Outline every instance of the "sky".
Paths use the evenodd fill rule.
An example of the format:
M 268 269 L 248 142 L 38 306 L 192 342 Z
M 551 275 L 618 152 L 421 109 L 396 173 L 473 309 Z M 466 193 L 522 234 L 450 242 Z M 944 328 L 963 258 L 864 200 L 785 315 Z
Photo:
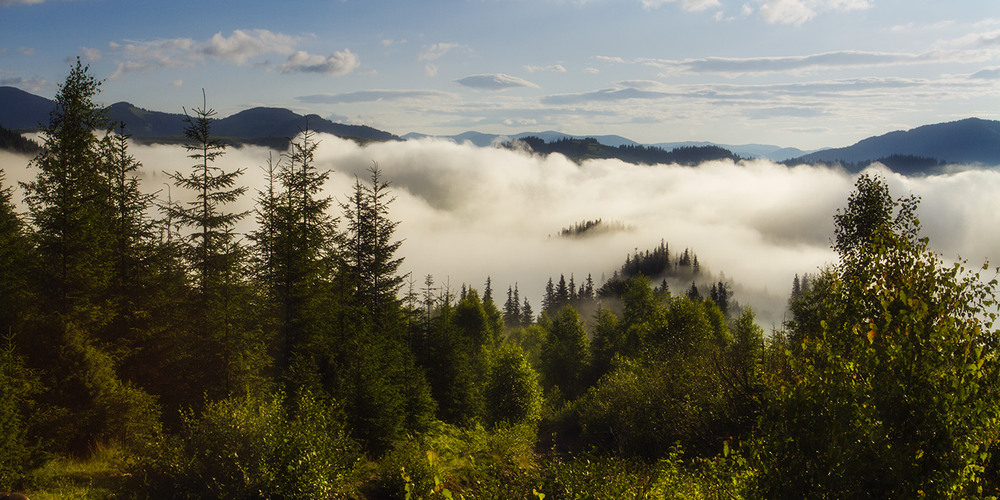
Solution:
M 77 56 L 104 82 L 99 100 L 106 104 L 125 100 L 145 109 L 172 112 L 201 105 L 201 89 L 222 117 L 255 106 L 283 107 L 352 124 L 365 124 L 400 135 L 410 132 L 447 135 L 473 130 L 500 134 L 552 130 L 578 135 L 620 135 L 645 144 L 694 140 L 736 145 L 758 143 L 805 149 L 846 146 L 872 135 L 970 117 L 1000 119 L 1000 2 L 989 0 L 571 0 L 457 0 L 394 2 L 376 0 L 222 1 L 0 0 L 0 83 L 52 98 Z

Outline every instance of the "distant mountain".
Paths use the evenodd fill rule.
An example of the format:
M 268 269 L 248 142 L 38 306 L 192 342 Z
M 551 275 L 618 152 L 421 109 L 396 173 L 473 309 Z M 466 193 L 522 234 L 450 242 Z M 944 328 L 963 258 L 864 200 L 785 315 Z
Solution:
M 184 114 L 168 113 L 144 110 L 126 102 L 119 102 L 107 107 L 108 118 L 114 123 L 126 123 L 125 132 L 136 137 L 167 137 L 184 136 Z
M 47 124 L 49 120 L 49 114 L 55 107 L 55 103 L 51 100 L 24 91 L 14 87 L 4 86 L 0 88 L 0 126 L 13 130 L 36 129 Z
M 924 166 L 932 165 L 935 161 L 956 164 L 979 164 L 992 166 L 1000 165 L 1000 121 L 970 118 L 959 121 L 921 126 L 907 131 L 897 131 L 865 139 L 849 147 L 823 150 L 802 156 L 788 162 L 793 163 L 839 162 L 858 165 L 864 165 L 878 159 L 889 159 L 898 163 L 900 169 L 909 169 L 912 174 L 923 170 L 908 164 L 905 160 L 909 158 Z
M 271 144 L 280 143 L 287 138 L 293 137 L 308 125 L 312 131 L 362 139 L 383 141 L 399 139 L 396 135 L 370 127 L 335 123 L 314 114 L 303 116 L 286 109 L 257 107 L 220 119 L 213 124 L 213 133 L 220 137 L 239 139 L 278 139 L 278 141 L 254 141 Z M 119 102 L 107 107 L 108 117 L 113 122 L 123 122 L 126 126 L 126 132 L 137 138 L 175 138 L 184 135 L 184 113 L 168 113 L 146 110 L 125 102 Z M 11 87 L 0 87 L 0 126 L 15 130 L 37 128 L 48 123 L 48 116 L 55 106 L 54 101 Z

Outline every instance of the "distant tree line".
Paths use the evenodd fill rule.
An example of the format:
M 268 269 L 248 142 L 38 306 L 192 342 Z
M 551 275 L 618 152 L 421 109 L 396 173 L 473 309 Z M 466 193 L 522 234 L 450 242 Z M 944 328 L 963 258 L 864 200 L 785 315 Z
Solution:
M 580 162 L 589 159 L 605 159 L 612 158 L 631 163 L 651 165 L 656 164 L 678 164 L 688 166 L 694 166 L 709 161 L 724 160 L 739 161 L 740 157 L 725 149 L 717 146 L 688 146 L 676 148 L 670 151 L 654 146 L 630 145 L 608 146 L 600 143 L 594 138 L 577 139 L 568 137 L 549 142 L 536 136 L 530 136 L 501 144 L 506 148 L 525 147 L 533 152 L 544 155 L 559 153 L 574 161 Z
M 0 126 L 0 150 L 4 150 L 22 153 L 35 154 L 41 149 L 38 143 L 24 137 L 18 133 Z

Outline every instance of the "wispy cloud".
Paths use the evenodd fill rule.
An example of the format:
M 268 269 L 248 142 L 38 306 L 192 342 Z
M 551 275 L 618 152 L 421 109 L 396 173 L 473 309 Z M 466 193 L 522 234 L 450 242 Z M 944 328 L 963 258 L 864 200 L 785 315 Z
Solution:
M 302 96 L 296 98 L 299 102 L 308 103 L 339 104 L 346 103 L 353 103 L 387 101 L 412 100 L 443 99 L 456 98 L 456 94 L 442 91 L 421 89 L 415 90 L 395 90 L 373 89 L 355 92 L 332 94 L 318 94 Z
M 27 5 L 40 4 L 44 2 L 44 0 L 0 0 L 0 5 L 6 6 L 22 4 Z
M 560 94 L 547 96 L 542 98 L 541 103 L 549 105 L 566 105 L 593 102 L 613 102 L 638 99 L 660 99 L 676 95 L 664 92 L 643 90 L 631 87 L 617 88 L 604 89 L 581 93 Z
M 668 72 L 740 74 L 787 72 L 893 65 L 901 65 L 953 61 L 960 58 L 973 59 L 977 55 L 969 53 L 936 51 L 919 54 L 859 51 L 835 51 L 823 53 L 798 56 L 733 58 L 714 57 L 683 60 L 645 59 L 640 62 L 662 68 Z
M 525 65 L 524 68 L 527 71 L 531 73 L 540 72 L 549 72 L 566 73 L 567 71 L 565 67 L 560 64 L 554 64 L 556 65 L 543 66 L 539 66 Z
M 792 98 L 806 98 L 813 102 L 851 96 L 876 95 L 910 89 L 937 93 L 947 90 L 950 95 L 959 96 L 973 88 L 957 80 L 945 79 L 939 80 L 869 77 L 837 80 L 824 80 L 794 83 L 764 84 L 699 84 L 669 85 L 654 81 L 644 80 L 621 81 L 614 87 L 579 93 L 558 94 L 542 97 L 541 103 L 551 105 L 575 105 L 589 103 L 612 102 L 635 100 L 653 100 L 679 98 L 693 100 L 731 101 L 775 104 L 775 99 Z
M 485 74 L 473 75 L 454 81 L 463 86 L 480 89 L 491 90 L 503 90 L 511 88 L 522 87 L 539 88 L 539 86 L 533 83 L 523 79 L 501 73 L 494 74 Z
M 423 46 L 418 55 L 417 61 L 432 61 L 440 58 L 452 51 L 459 50 L 467 50 L 468 48 L 462 44 L 454 43 L 437 43 Z
M 695 12 L 705 10 L 714 7 L 719 7 L 720 5 L 719 0 L 642 0 L 643 7 L 649 9 L 657 8 L 665 4 L 672 3 L 679 3 L 682 9 Z
M 317 56 L 294 50 L 301 38 L 263 29 L 237 30 L 226 36 L 218 32 L 207 40 L 199 41 L 189 38 L 175 38 L 148 40 L 128 40 L 109 43 L 109 51 L 117 60 L 117 68 L 110 78 L 119 78 L 127 73 L 157 69 L 168 69 L 192 67 L 209 59 L 214 59 L 245 66 L 253 59 L 270 54 L 290 55 L 288 59 L 278 70 L 284 72 L 318 72 L 326 74 L 342 74 L 357 68 L 357 57 L 349 51 L 335 52 L 329 57 Z
M 873 3 L 869 0 L 758 0 L 760 16 L 767 22 L 771 24 L 781 24 L 800 25 L 815 18 L 818 14 L 828 12 L 845 12 L 870 8 Z
M 80 52 L 83 58 L 89 61 L 97 61 L 102 58 L 102 54 L 100 50 L 95 48 L 85 47 L 80 47 Z
M 601 55 L 593 57 L 596 59 L 603 62 L 622 64 L 626 62 L 622 57 L 612 56 L 599 56 Z
M 38 92 L 44 88 L 52 85 L 52 83 L 40 77 L 28 78 L 17 76 L 3 76 L 0 70 L 0 85 L 5 86 L 11 86 L 20 88 L 34 92 Z
M 286 73 L 300 72 L 307 73 L 318 73 L 333 76 L 339 76 L 349 73 L 360 66 L 359 58 L 349 50 L 335 52 L 329 56 L 313 55 L 303 51 L 298 51 L 292 54 L 285 63 L 278 67 L 279 72 Z

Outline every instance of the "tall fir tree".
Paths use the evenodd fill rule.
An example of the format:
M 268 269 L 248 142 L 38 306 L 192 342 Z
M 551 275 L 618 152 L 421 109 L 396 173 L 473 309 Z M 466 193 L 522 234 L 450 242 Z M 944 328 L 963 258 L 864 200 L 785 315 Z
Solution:
M 198 372 L 201 377 L 192 377 L 198 389 L 214 398 L 229 393 L 245 382 L 238 380 L 249 374 L 241 369 L 239 361 L 247 340 L 243 322 L 247 317 L 241 306 L 247 304 L 248 289 L 243 282 L 242 268 L 246 257 L 245 249 L 235 236 L 235 225 L 248 213 L 227 211 L 227 205 L 236 202 L 248 189 L 238 184 L 245 169 L 226 170 L 215 163 L 225 152 L 226 145 L 211 134 L 215 110 L 207 107 L 203 91 L 203 106 L 192 110 L 193 116 L 185 111 L 185 136 L 189 142 L 185 146 L 189 158 L 194 161 L 188 173 L 177 171 L 168 175 L 176 186 L 194 193 L 194 199 L 185 204 L 173 203 L 166 207 L 167 215 L 187 234 L 183 236 L 181 251 L 194 284 L 191 311 L 192 350 L 198 354 L 189 361 L 204 365 Z
M 293 141 L 287 154 L 277 166 L 269 161 L 267 190 L 260 192 L 257 213 L 259 228 L 251 237 L 255 244 L 256 259 L 259 263 L 258 274 L 267 287 L 277 325 L 278 347 L 277 366 L 280 374 L 285 375 L 296 355 L 310 356 L 308 346 L 319 333 L 326 316 L 324 310 L 329 303 L 329 292 L 337 243 L 336 222 L 328 212 L 332 202 L 332 197 L 320 195 L 330 171 L 320 171 L 315 164 L 315 151 L 318 145 L 312 132 L 306 128 L 297 141 Z
M 46 385 L 38 397 L 37 438 L 49 440 L 59 450 L 85 452 L 98 441 L 114 440 L 127 445 L 157 427 L 158 415 L 151 397 L 119 379 L 115 360 L 101 336 L 114 317 L 111 298 L 115 263 L 113 252 L 117 233 L 111 172 L 98 133 L 108 130 L 104 112 L 94 101 L 101 85 L 78 59 L 56 97 L 56 106 L 43 133 L 44 146 L 32 163 L 39 170 L 34 181 L 22 184 L 30 216 L 32 235 L 38 250 L 31 272 L 38 299 L 34 303 L 31 331 L 23 339 L 28 365 L 39 372 Z

